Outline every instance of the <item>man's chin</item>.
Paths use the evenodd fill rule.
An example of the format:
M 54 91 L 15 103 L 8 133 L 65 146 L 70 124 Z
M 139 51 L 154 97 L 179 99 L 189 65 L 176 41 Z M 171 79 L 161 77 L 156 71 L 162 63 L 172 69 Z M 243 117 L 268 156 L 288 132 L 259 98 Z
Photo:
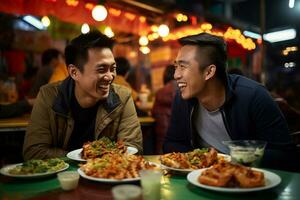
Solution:
M 185 96 L 186 95 L 181 94 L 181 98 L 185 100 L 189 99 Z
M 102 100 L 108 98 L 109 94 L 109 92 L 101 92 L 99 95 L 99 99 Z
M 187 100 L 190 98 L 189 96 L 182 93 L 181 94 L 182 99 Z

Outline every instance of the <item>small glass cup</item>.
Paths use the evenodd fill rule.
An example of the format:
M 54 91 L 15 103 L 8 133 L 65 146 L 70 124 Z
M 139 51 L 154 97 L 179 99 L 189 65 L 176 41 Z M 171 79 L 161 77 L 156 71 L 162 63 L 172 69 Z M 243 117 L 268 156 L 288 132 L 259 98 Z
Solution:
M 265 147 L 267 143 L 265 141 L 253 140 L 234 140 L 232 141 L 223 141 L 223 144 L 227 145 L 229 148 L 232 162 L 241 164 L 246 166 L 253 167 L 258 167 L 263 156 Z
M 144 200 L 159 200 L 161 196 L 161 183 L 162 171 L 156 170 L 140 170 L 139 172 L 141 179 L 142 191 Z
M 141 188 L 139 186 L 133 185 L 125 184 L 123 185 L 119 185 L 115 186 L 112 188 L 112 192 L 114 200 L 137 200 L 141 199 Z
M 63 190 L 71 190 L 75 189 L 78 185 L 79 179 L 80 177 L 78 172 L 74 171 L 64 171 L 66 172 L 61 172 L 57 174 L 58 179 L 61 186 Z

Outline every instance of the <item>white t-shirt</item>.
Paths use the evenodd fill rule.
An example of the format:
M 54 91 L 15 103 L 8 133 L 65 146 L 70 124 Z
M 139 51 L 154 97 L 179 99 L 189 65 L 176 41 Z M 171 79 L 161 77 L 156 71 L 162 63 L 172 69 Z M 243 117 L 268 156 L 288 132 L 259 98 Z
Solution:
M 215 148 L 219 151 L 225 153 L 229 153 L 229 151 L 227 147 L 221 142 L 223 141 L 227 141 L 231 140 L 231 139 L 225 127 L 221 112 L 219 109 L 215 111 L 211 111 L 211 112 L 207 110 L 201 105 L 199 105 L 194 111 L 194 117 L 193 124 L 197 131 L 200 137 L 203 141 L 201 142 L 207 143 L 209 147 L 210 146 L 214 147 Z

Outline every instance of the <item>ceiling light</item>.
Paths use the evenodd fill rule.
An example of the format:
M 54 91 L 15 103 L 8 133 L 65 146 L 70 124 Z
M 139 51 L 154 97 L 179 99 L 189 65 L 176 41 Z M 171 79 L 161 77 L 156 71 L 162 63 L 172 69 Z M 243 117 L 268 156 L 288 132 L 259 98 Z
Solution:
M 249 31 L 244 31 L 243 34 L 248 37 L 250 37 L 256 39 L 261 39 L 261 35 L 260 34 Z
M 30 24 L 38 29 L 43 30 L 45 30 L 45 28 L 41 21 L 38 19 L 32 16 L 28 15 L 27 15 L 23 17 L 23 20 Z
M 296 38 L 296 30 L 294 29 L 285 29 L 287 30 L 278 31 L 264 34 L 264 40 L 266 40 L 270 42 L 278 42 L 282 41 L 289 40 Z
M 289 8 L 294 8 L 295 0 L 289 0 Z
M 105 20 L 105 19 L 107 16 L 107 12 L 106 8 L 102 5 L 98 5 L 94 7 L 92 11 L 92 17 L 97 21 L 101 21 Z

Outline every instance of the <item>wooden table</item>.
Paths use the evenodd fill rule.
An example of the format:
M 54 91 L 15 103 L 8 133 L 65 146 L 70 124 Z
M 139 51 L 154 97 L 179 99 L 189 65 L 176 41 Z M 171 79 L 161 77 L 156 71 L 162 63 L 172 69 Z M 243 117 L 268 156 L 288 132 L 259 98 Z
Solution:
M 17 131 L 26 131 L 26 129 L 29 123 L 30 118 L 30 114 L 26 114 L 24 115 L 19 117 L 3 119 L 0 119 L 0 132 Z
M 0 132 L 21 131 L 26 131 L 26 129 L 29 123 L 30 117 L 29 113 L 24 115 L 19 117 L 4 119 L 0 119 Z M 153 125 L 154 122 L 155 124 L 155 119 L 151 117 L 139 117 L 139 119 L 141 126 L 146 126 Z
M 225 193 L 206 190 L 193 185 L 188 182 L 185 175 L 165 175 L 162 182 L 162 200 L 181 200 L 185 199 L 190 200 L 198 199 L 205 200 L 251 200 L 255 199 L 260 200 L 260 199 L 271 200 L 294 200 L 299 199 L 300 195 L 299 185 L 300 187 L 300 174 L 290 172 L 275 170 L 268 170 L 277 174 L 281 177 L 282 181 L 277 187 L 268 190 L 241 194 Z M 0 199 L 19 199 L 24 198 L 50 200 L 78 200 L 82 199 L 87 200 L 92 199 L 111 200 L 112 196 L 111 189 L 115 184 L 96 182 L 87 180 L 83 178 L 80 178 L 79 186 L 75 190 L 67 192 L 62 190 L 60 187 L 56 176 L 41 179 L 25 180 L 27 179 L 20 180 L 2 176 L 0 174 Z M 78 164 L 79 163 L 65 159 L 70 165 L 69 171 L 74 171 L 78 168 Z M 144 156 L 147 160 L 159 162 L 158 160 L 158 156 Z M 131 184 L 140 185 L 139 181 L 130 183 Z

